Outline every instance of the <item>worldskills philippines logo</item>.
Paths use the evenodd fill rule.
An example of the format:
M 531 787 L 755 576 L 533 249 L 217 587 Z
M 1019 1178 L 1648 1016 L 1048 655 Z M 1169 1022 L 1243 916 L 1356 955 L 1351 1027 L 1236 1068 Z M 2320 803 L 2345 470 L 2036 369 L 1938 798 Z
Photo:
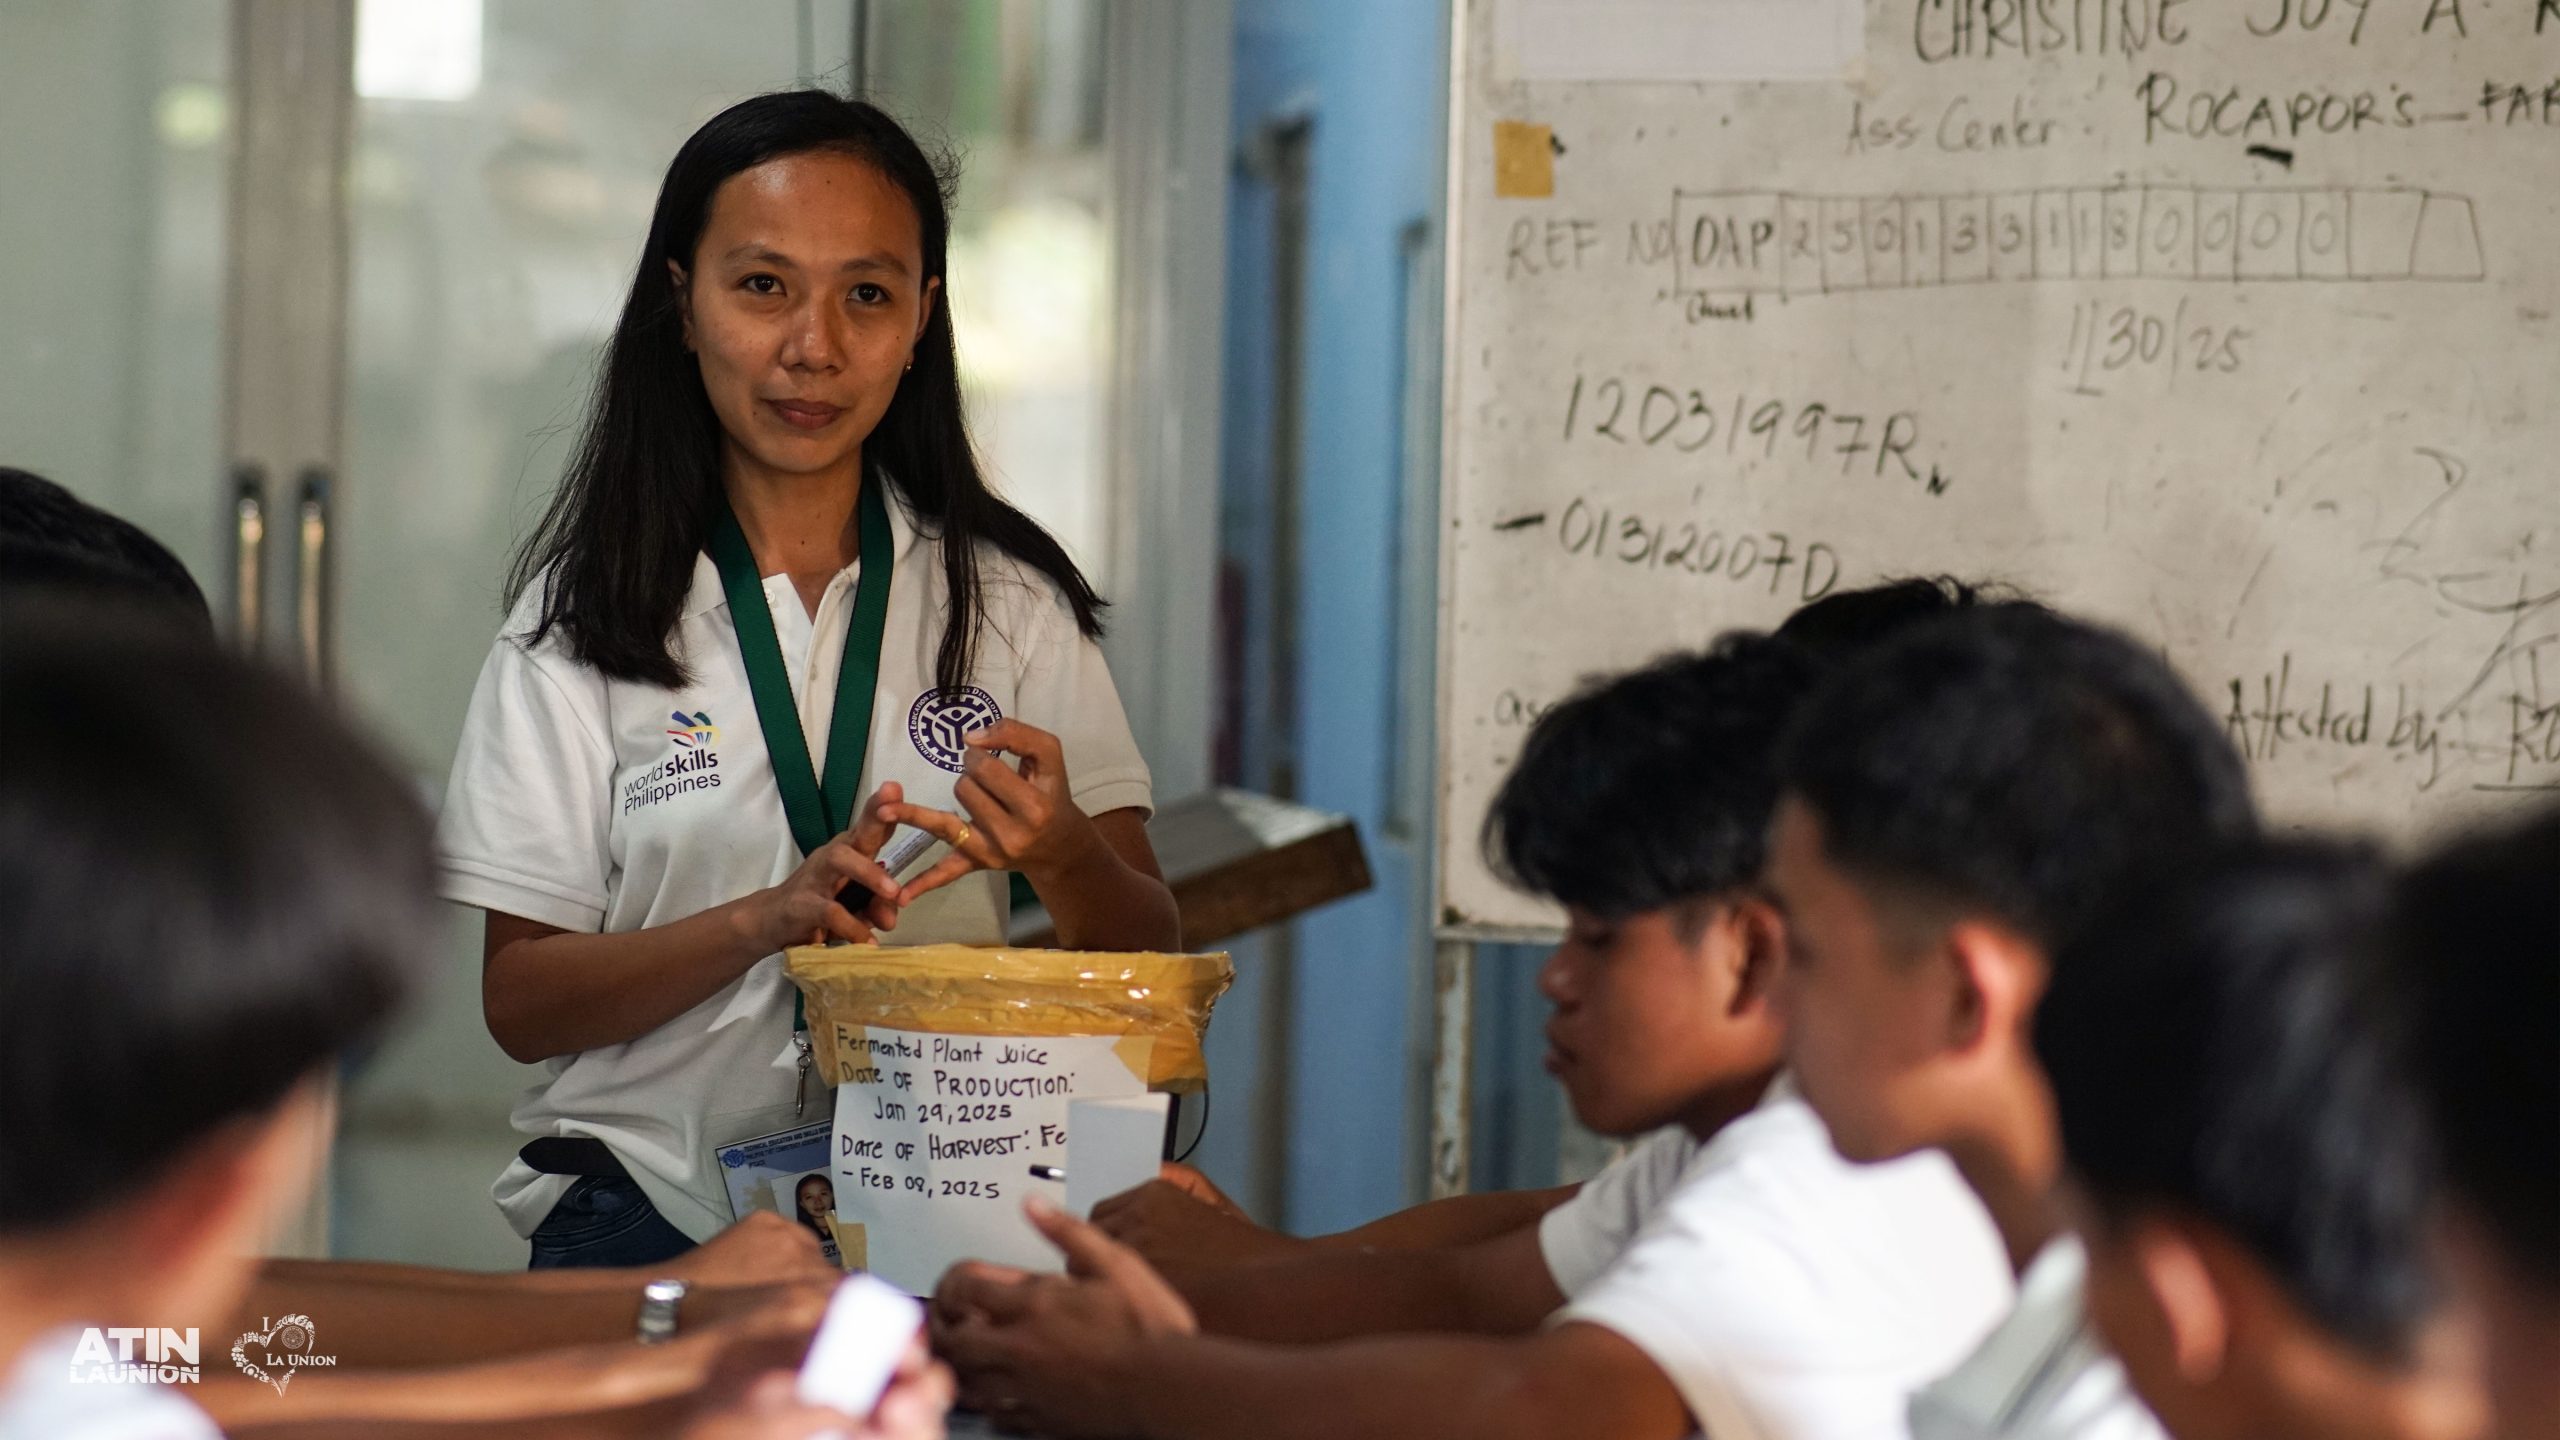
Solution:
M 676 797 L 719 788 L 721 758 L 717 747 L 721 734 L 706 710 L 690 714 L 678 709 L 670 715 L 675 724 L 664 731 L 674 748 L 663 760 L 627 778 L 622 786 L 621 811 L 626 816 Z

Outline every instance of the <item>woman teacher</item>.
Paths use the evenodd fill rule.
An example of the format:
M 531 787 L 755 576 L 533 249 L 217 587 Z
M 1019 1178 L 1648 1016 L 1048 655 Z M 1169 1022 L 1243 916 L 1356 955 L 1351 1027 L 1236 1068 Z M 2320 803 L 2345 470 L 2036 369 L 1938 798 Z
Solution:
M 1102 602 L 1052 536 L 988 489 L 963 420 L 945 276 L 948 183 L 907 133 L 875 107 L 814 90 L 751 98 L 705 123 L 672 161 L 575 459 L 511 575 L 512 611 L 477 681 L 442 816 L 446 895 L 485 911 L 484 1017 L 507 1054 L 548 1070 L 513 1116 L 532 1139 L 493 1190 L 539 1267 L 647 1264 L 675 1255 L 730 1222 L 717 1152 L 819 1109 L 780 949 L 813 940 L 1002 943 L 1008 870 L 1026 875 L 1070 948 L 1176 949 L 1178 916 L 1144 832 L 1152 788 L 1096 641 Z M 876 859 L 897 826 L 930 831 L 950 854 L 902 887 Z

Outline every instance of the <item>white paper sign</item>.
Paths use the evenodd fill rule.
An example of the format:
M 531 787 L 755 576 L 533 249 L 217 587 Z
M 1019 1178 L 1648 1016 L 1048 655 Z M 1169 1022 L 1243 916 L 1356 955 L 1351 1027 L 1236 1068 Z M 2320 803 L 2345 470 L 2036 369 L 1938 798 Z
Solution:
M 836 1290 L 798 1371 L 797 1394 L 804 1404 L 827 1407 L 858 1417 L 871 1415 L 901 1360 L 926 1320 L 920 1303 L 870 1273 L 847 1276 Z
M 1155 1093 L 1124 1099 L 1080 1099 L 1070 1104 L 1066 1209 L 1077 1218 L 1089 1218 L 1095 1204 L 1141 1186 L 1158 1177 L 1165 1150 L 1171 1095 Z
M 843 1074 L 837 1091 L 834 1166 L 839 1225 L 863 1225 L 872 1273 L 914 1295 L 928 1295 L 944 1270 L 961 1259 L 979 1259 L 1043 1272 L 1059 1269 L 1058 1255 L 1023 1218 L 1023 1200 L 1036 1188 L 1056 1202 L 1064 1189 L 1058 1182 L 1033 1179 L 1031 1166 L 1067 1167 L 1067 1110 L 1071 1099 L 1140 1096 L 1151 1040 L 1110 1036 L 1021 1038 L 940 1035 L 872 1028 L 859 1033 L 840 1028 L 835 1039 Z
M 1501 0 L 1496 11 L 1496 70 L 1509 79 L 1670 82 L 1838 79 L 1864 52 L 1865 0 Z

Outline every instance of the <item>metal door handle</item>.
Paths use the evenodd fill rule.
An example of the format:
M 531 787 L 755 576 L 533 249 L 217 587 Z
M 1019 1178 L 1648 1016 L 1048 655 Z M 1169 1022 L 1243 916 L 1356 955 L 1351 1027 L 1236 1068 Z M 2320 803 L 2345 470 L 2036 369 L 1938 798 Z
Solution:
M 260 645 L 266 530 L 264 467 L 251 464 L 234 468 L 234 541 L 231 608 L 235 643 L 252 652 Z
M 305 676 L 314 686 L 325 686 L 328 680 L 330 579 L 329 566 L 330 474 L 325 468 L 313 467 L 302 472 L 298 521 L 295 619 L 297 648 Z

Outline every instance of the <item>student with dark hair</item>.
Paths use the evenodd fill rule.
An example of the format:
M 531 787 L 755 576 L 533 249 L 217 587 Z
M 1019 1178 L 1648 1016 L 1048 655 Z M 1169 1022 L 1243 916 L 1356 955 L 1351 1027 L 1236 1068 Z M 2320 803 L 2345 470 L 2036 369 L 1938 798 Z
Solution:
M 677 1254 L 730 1219 L 714 1153 L 732 1141 L 787 1125 L 815 1088 L 778 951 L 814 940 L 1001 943 L 1009 907 L 1003 871 L 1025 875 L 1071 948 L 1158 949 L 1178 944 L 1177 914 L 1145 835 L 1151 787 L 1098 646 L 1101 602 L 1056 541 L 992 491 L 976 463 L 962 412 L 946 280 L 949 179 L 890 117 L 866 103 L 805 89 L 750 98 L 711 118 L 680 149 L 667 173 L 576 457 L 513 573 L 514 606 L 472 698 L 442 820 L 445 895 L 487 912 L 483 1008 L 507 1053 L 551 1071 L 514 1117 L 533 1141 L 497 1181 L 496 1198 L 541 1267 L 652 1263 Z M 950 851 L 903 885 L 876 858 L 896 826 L 920 827 Z
M 1807 701 L 1781 752 L 1782 795 L 1771 834 L 1770 886 L 1790 928 L 1790 959 L 1781 988 L 1789 1064 L 1843 1156 L 1876 1163 L 1942 1147 L 1994 1216 L 2021 1284 L 2016 1309 L 1962 1367 L 1913 1398 L 1914 1440 L 1996 1436 L 2131 1440 L 2158 1432 L 2113 1360 L 2081 1333 L 2081 1249 L 2060 1233 L 2054 1199 L 2060 1156 L 2049 1091 L 2028 1039 L 2036 1003 L 2060 957 L 2149 866 L 2250 835 L 2255 825 L 2243 764 L 2212 718 L 2158 658 L 2124 636 L 2015 601 L 1920 625 L 1851 665 Z
M 1099 1228 L 1168 1272 L 1184 1274 L 1309 1250 L 1361 1251 L 1423 1249 L 1489 1240 L 1536 1222 L 1543 1214 L 1572 1198 L 1580 1186 L 1461 1195 L 1419 1205 L 1339 1234 L 1300 1239 L 1257 1225 L 1204 1176 L 1186 1166 L 1167 1164 L 1163 1179 L 1099 1204 L 1092 1215 Z M 1798 609 L 1775 632 L 1823 665 L 1839 664 L 1914 623 L 1971 607 L 1987 596 L 2003 593 L 2000 587 L 1942 576 L 1888 581 L 1827 596 Z M 1502 819 L 1499 812 L 1488 817 L 1488 831 Z M 1608 854 L 1625 847 L 1630 837 L 1621 837 Z M 1549 893 L 1570 893 L 1571 887 L 1549 886 Z
M 2441 1297 L 2426 1243 L 2433 1174 L 2417 1103 L 2366 1000 L 2388 909 L 2390 874 L 2369 850 L 2337 843 L 2282 842 L 2208 854 L 2131 893 L 2056 962 L 2034 1024 L 2035 1049 L 2053 1088 L 2075 1228 L 2088 1253 L 2087 1304 L 2093 1321 L 2146 1401 L 2178 1440 L 2474 1440 L 2487 1420 L 2468 1345 Z
M 2453 1279 L 2483 1318 L 2488 1381 L 2499 1433 L 2508 1440 L 2556 1440 L 2560 1435 L 2560 1193 L 2560 807 L 2449 844 L 2416 867 L 2400 889 L 2395 947 L 2398 1000 L 2453 1201 L 2449 1235 Z
M 2005 1305 L 2009 1289 L 1994 1230 L 1942 1156 L 1876 1169 L 1845 1165 L 1778 1069 L 1779 1033 L 1767 997 L 1787 936 L 1758 889 L 1776 733 L 1817 672 L 1803 651 L 1768 637 L 1730 637 L 1702 654 L 1677 656 L 1593 686 L 1542 716 L 1490 809 L 1484 844 L 1499 873 L 1566 906 L 1571 926 L 1539 977 L 1553 1011 L 1548 1062 L 1583 1124 L 1639 1143 L 1631 1154 L 1540 1220 L 1472 1246 L 1374 1254 L 1318 1254 L 1225 1271 L 1176 1292 L 1138 1256 L 1093 1227 L 1041 1210 L 1034 1219 L 1069 1254 L 1071 1279 L 956 1266 L 935 1298 L 937 1340 L 981 1406 L 1043 1433 L 1164 1437 L 1561 1436 L 1822 1440 L 1899 1434 L 1906 1390 L 1960 1356 Z
M 1980 604 L 2021 598 L 2005 586 L 1944 576 L 1900 578 L 1829 595 L 1800 607 L 1779 626 L 1777 634 L 1827 661 L 1841 662 L 1873 645 L 1877 640 L 1910 624 L 1947 613 L 1971 609 Z
M 0 600 L 29 591 L 62 592 L 147 604 L 164 604 L 173 616 L 210 628 L 210 611 L 202 591 L 178 559 L 139 527 L 83 502 L 62 486 L 28 471 L 0 466 Z
M 788 1365 L 814 1325 L 835 1273 L 797 1227 L 778 1215 L 756 1214 L 677 1261 L 643 1270 L 498 1275 L 371 1262 L 271 1259 L 255 1267 L 227 1320 L 219 1309 L 182 1318 L 217 1321 L 212 1333 L 237 1335 L 281 1314 L 327 1315 L 332 1370 L 304 1377 L 288 1410 L 280 1394 L 231 1372 L 205 1373 L 198 1396 L 227 1430 L 285 1421 L 375 1434 L 396 1423 L 466 1427 L 523 1424 L 601 1434 L 662 1433 L 689 1411 L 702 1416 L 686 1437 L 797 1435 L 840 1426 L 845 1417 L 800 1408 L 787 1393 L 703 1394 L 722 1367 Z M 154 642 L 201 645 L 210 615 L 181 562 L 144 531 L 25 471 L 0 472 L 0 555 L 22 563 L 0 572 L 6 620 L 65 643 L 97 626 L 113 638 L 136 626 L 169 631 Z M 918 1349 L 903 1362 L 896 1383 L 860 1434 L 909 1440 L 940 1434 L 950 1379 Z M 644 1285 L 679 1278 L 694 1287 L 675 1315 L 681 1339 L 646 1349 L 628 1344 Z M 58 1440 L 69 1420 L 32 1398 L 19 1410 L 0 1400 L 0 1440 Z M 54 1259 L 55 1240 L 37 1236 L 28 1253 Z M 10 1245 L 0 1224 L 0 1268 Z
M 85 607 L 19 600 L 0 619 L 0 694 L 12 697 L 12 746 L 42 762 L 0 765 L 0 1378 L 0 1435 L 74 1436 L 90 1429 L 168 1437 L 214 1433 L 169 1387 L 101 1383 L 123 1361 L 150 1368 L 156 1335 L 118 1354 L 98 1327 L 199 1327 L 225 1313 L 247 1283 L 250 1260 L 302 1195 L 325 1111 L 321 1083 L 340 1058 L 373 1038 L 419 979 L 433 922 L 427 821 L 406 785 L 293 688 L 182 632 Z
M 256 1256 L 301 1203 L 328 1116 L 326 1077 L 373 1041 L 421 979 L 435 922 L 428 823 L 410 785 L 300 688 L 130 604 L 102 606 L 79 588 L 0 605 L 0 695 L 42 698 L 16 707 L 15 738 L 45 763 L 0 767 L 0 1440 L 198 1440 L 215 1424 L 182 1396 L 200 1396 L 235 1429 L 265 1389 L 231 1372 L 222 1322 L 249 1288 Z M 660 1433 L 686 1426 L 715 1360 L 763 1356 L 765 1368 L 792 1363 L 804 1324 L 739 1337 L 705 1337 L 655 1369 L 638 1347 L 560 1353 L 560 1360 L 478 1371 L 476 1406 L 468 1373 L 303 1384 L 264 1417 L 316 1435 L 396 1433 L 399 1420 L 561 1423 L 585 1401 L 588 1433 Z M 898 1387 L 898 1408 L 863 1421 L 760 1388 L 737 1400 L 719 1393 L 686 1437 L 938 1436 L 941 1393 L 919 1354 Z M 316 1356 L 356 1316 L 320 1311 Z M 547 1381 L 552 1409 L 517 1399 Z M 640 1425 L 596 1424 L 616 1409 Z

